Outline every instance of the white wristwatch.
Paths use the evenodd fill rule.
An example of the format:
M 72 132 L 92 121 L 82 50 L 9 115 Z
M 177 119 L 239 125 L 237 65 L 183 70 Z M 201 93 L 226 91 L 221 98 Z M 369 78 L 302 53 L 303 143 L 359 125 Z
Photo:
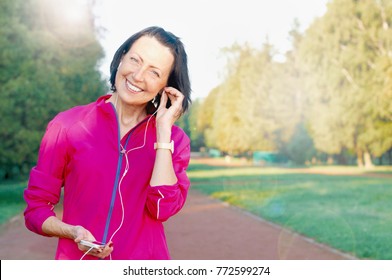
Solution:
M 174 142 L 173 140 L 169 143 L 154 143 L 154 147 L 155 151 L 157 149 L 166 149 L 170 150 L 173 155 L 174 151 Z

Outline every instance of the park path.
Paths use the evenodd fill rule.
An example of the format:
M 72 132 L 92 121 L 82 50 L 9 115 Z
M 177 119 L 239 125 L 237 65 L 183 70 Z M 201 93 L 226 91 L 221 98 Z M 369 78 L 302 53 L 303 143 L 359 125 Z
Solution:
M 167 237 L 172 259 L 177 260 L 277 260 L 283 259 L 296 260 L 331 260 L 354 259 L 353 257 L 323 245 L 317 243 L 309 239 L 261 219 L 237 208 L 211 198 L 195 190 L 191 190 L 184 208 L 175 216 L 165 223 Z M 56 245 L 56 239 L 43 237 L 32 233 L 25 228 L 22 214 L 11 219 L 7 224 L 0 227 L 0 259 L 5 260 L 48 260 L 53 259 Z

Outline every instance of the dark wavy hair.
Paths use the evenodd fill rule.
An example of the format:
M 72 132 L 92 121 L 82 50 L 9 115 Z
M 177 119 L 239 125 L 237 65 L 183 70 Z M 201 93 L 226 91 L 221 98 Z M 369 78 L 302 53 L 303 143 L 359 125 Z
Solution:
M 176 36 L 160 27 L 154 26 L 143 29 L 127 39 L 119 48 L 114 55 L 113 59 L 110 66 L 110 83 L 112 92 L 116 92 L 115 79 L 118 67 L 123 55 L 127 53 L 135 41 L 144 36 L 152 37 L 158 40 L 163 45 L 169 48 L 174 57 L 174 64 L 170 73 L 167 86 L 173 87 L 179 90 L 184 96 L 182 107 L 182 111 L 183 113 L 187 111 L 191 103 L 191 87 L 187 62 L 187 55 L 184 46 L 179 37 Z M 156 109 L 153 103 L 149 102 L 146 109 L 148 114 L 152 114 Z M 160 93 L 156 99 L 155 105 L 159 106 L 160 100 Z M 168 101 L 167 108 L 171 105 L 169 99 Z

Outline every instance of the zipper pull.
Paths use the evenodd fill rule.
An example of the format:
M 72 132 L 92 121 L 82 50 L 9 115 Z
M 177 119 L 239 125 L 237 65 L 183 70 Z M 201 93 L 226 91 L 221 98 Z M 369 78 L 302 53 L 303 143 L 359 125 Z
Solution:
M 120 156 L 122 154 L 123 156 L 126 152 L 126 151 L 122 145 L 120 143 L 120 148 L 121 148 L 120 152 Z

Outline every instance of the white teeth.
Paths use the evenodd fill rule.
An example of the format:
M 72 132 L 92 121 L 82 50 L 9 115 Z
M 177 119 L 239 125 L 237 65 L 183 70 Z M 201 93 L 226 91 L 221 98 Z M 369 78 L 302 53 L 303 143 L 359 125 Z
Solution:
M 143 90 L 133 85 L 128 81 L 126 83 L 128 88 L 133 91 L 136 92 L 140 92 Z

